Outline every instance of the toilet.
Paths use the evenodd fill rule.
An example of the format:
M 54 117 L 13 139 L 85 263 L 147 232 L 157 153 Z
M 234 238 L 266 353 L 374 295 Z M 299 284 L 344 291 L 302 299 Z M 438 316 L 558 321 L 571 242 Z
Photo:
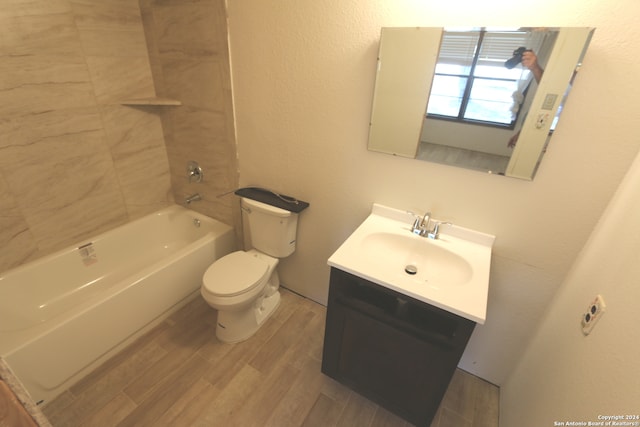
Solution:
M 287 257 L 295 251 L 298 214 L 254 200 L 242 197 L 241 203 L 243 222 L 247 226 L 252 250 L 233 252 L 215 261 L 204 273 L 201 293 L 206 302 L 218 312 L 216 335 L 220 341 L 232 343 L 245 340 L 252 336 L 277 308 L 280 302 L 279 279 L 276 267 L 280 258 Z

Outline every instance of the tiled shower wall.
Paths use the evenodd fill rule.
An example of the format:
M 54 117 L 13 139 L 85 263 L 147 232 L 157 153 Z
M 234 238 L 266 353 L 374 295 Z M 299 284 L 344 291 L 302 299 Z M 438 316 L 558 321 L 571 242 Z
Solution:
M 206 190 L 232 187 L 237 180 L 233 128 L 228 129 L 226 116 L 231 110 L 216 115 L 194 103 L 189 96 L 205 98 L 211 94 L 229 92 L 228 86 L 212 89 L 219 81 L 196 80 L 200 59 L 191 60 L 188 52 L 172 52 L 186 61 L 162 68 L 168 81 L 181 79 L 206 86 L 166 90 L 166 95 L 183 98 L 184 105 L 179 107 L 130 107 L 119 104 L 124 99 L 152 97 L 156 95 L 138 0 L 3 0 L 0 10 L 0 124 L 0 272 L 11 268 L 121 224 L 171 203 L 193 189 L 216 201 L 203 201 L 201 211 L 231 224 L 234 205 L 228 198 L 217 199 Z M 184 160 L 188 157 L 201 162 L 207 174 L 204 184 L 185 186 Z M 190 16 L 173 16 L 164 18 L 169 32 L 157 33 L 161 57 L 170 44 L 162 39 L 172 37 L 170 18 L 188 27 Z M 192 1 L 192 5 L 210 6 L 210 1 Z M 172 1 L 157 1 L 165 7 L 171 7 Z M 166 147 L 161 118 L 165 119 Z M 209 147 L 218 143 L 226 147 L 221 149 Z M 220 163 L 225 167 L 221 170 L 213 169 Z M 210 135 L 221 130 L 224 136 Z M 208 161 L 224 157 L 225 161 Z M 222 120 L 224 126 L 214 126 Z
M 202 196 L 202 201 L 191 204 L 190 208 L 234 226 L 241 231 L 238 199 L 233 194 L 221 196 L 238 187 L 238 177 L 227 30 L 225 0 L 139 0 L 148 44 L 151 67 L 158 96 L 180 101 L 182 106 L 162 108 L 161 117 L 170 164 L 173 193 L 177 203 L 182 203 L 187 196 L 198 193 Z M 189 160 L 195 161 L 205 170 L 203 183 L 190 183 L 186 177 L 186 167 Z

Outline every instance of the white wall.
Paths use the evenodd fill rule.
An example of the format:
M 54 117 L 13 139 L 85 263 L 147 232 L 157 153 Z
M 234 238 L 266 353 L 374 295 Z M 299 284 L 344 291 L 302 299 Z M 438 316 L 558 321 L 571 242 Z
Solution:
M 561 287 L 554 297 L 553 302 L 518 364 L 501 388 L 501 426 L 552 426 L 555 422 L 578 421 L 599 421 L 598 415 L 640 415 L 640 364 L 640 329 L 637 324 L 640 287 L 640 155 L 635 162 Z M 602 294 L 607 308 L 589 336 L 584 336 L 580 329 L 580 317 L 597 294 Z
M 300 217 L 297 252 L 280 264 L 281 279 L 287 286 L 318 301 L 326 302 L 329 274 L 326 259 L 367 215 L 373 202 L 420 212 L 430 210 L 438 217 L 497 236 L 493 258 L 487 323 L 476 329 L 460 366 L 500 385 L 521 354 L 523 348 L 639 148 L 637 133 L 640 106 L 637 86 L 640 40 L 635 20 L 640 14 L 640 4 L 635 0 L 526 0 L 515 6 L 511 0 L 445 2 L 432 0 L 276 0 L 228 0 L 230 43 L 241 185 L 260 184 L 312 203 Z M 447 26 L 452 25 L 594 26 L 598 28 L 544 161 L 533 183 L 370 152 L 366 148 L 380 26 Z

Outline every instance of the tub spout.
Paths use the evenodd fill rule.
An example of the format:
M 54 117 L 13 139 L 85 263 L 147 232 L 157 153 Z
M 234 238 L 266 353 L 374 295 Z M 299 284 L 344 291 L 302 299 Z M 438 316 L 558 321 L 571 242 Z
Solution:
M 185 203 L 188 204 L 192 203 L 193 202 L 202 200 L 202 199 L 199 193 L 196 193 L 192 195 L 185 198 Z

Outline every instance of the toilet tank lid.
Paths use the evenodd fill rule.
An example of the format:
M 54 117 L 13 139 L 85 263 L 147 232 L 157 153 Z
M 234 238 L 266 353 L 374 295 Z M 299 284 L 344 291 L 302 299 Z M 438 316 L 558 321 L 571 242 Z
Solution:
M 262 279 L 268 272 L 269 266 L 265 261 L 242 251 L 236 251 L 221 258 L 216 261 L 208 268 L 203 277 L 203 283 L 208 292 L 215 295 L 224 296 L 233 296 L 246 292 L 260 283 Z
M 279 193 L 273 191 L 265 188 L 257 187 L 245 187 L 235 190 L 234 193 L 239 196 L 245 198 L 259 201 L 263 203 L 283 209 L 295 213 L 299 213 L 311 205 L 307 202 L 301 201 L 294 197 Z

